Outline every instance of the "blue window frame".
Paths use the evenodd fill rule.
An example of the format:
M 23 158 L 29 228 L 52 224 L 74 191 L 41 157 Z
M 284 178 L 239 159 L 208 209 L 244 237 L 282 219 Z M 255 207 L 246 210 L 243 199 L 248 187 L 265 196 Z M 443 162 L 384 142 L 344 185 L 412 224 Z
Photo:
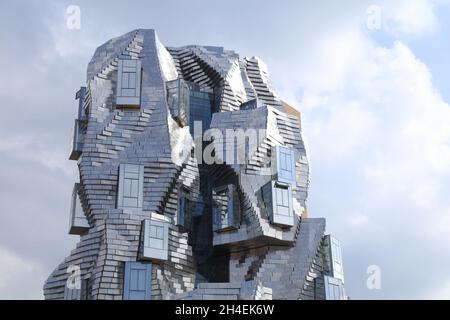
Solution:
M 281 146 L 276 147 L 276 163 L 277 171 L 276 169 L 277 177 L 277 181 L 282 182 L 288 183 L 292 185 L 296 184 L 295 156 L 293 149 L 287 147 Z
M 263 212 L 265 212 L 271 223 L 283 227 L 291 227 L 294 225 L 295 219 L 293 207 L 293 203 L 292 188 L 290 184 L 277 181 L 270 181 L 262 187 L 260 193 L 262 204 Z
M 119 180 L 117 198 L 117 207 L 120 208 L 128 207 L 129 208 L 142 208 L 143 202 L 144 173 L 144 166 L 140 165 L 128 164 L 120 164 L 119 169 Z
M 275 224 L 290 226 L 294 226 L 294 219 L 292 203 L 292 193 L 291 186 L 288 184 L 272 181 L 272 211 L 271 222 Z
M 134 262 L 125 262 L 124 286 L 123 299 L 126 300 L 151 300 L 151 282 L 152 266 L 150 263 Z
M 116 99 L 116 105 L 139 106 L 140 104 L 141 78 L 141 61 L 133 59 L 131 60 L 124 60 L 120 59 L 118 63 L 118 74 L 117 78 Z
M 145 219 L 142 223 L 143 245 L 141 254 L 140 259 L 147 259 L 168 260 L 168 256 L 169 228 L 168 229 L 169 224 L 167 222 Z

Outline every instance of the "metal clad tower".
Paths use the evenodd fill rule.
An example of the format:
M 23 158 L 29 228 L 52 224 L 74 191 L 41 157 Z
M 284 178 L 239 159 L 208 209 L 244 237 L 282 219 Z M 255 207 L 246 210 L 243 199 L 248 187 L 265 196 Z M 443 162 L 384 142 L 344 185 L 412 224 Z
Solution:
M 300 113 L 280 99 L 271 84 L 267 68 L 258 57 L 240 58 L 238 54 L 220 47 L 198 46 L 167 48 L 160 42 L 154 30 L 139 29 L 108 41 L 97 49 L 88 67 L 86 84 L 76 94 L 79 118 L 75 119 L 69 159 L 77 161 L 79 176 L 72 193 L 69 233 L 80 236 L 78 244 L 48 278 L 44 286 L 45 299 L 346 299 L 340 241 L 325 233 L 325 219 L 308 217 L 306 205 L 309 181 L 309 165 L 301 133 Z

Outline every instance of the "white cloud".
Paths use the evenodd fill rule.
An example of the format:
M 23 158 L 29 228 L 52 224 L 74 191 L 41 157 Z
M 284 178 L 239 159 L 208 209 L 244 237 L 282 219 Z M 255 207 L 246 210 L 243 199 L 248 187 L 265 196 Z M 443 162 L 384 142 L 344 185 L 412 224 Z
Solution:
M 381 7 L 382 26 L 385 31 L 398 35 L 421 35 L 425 33 L 434 31 L 436 29 L 438 22 L 435 13 L 436 4 L 443 1 L 427 0 L 399 0 L 395 1 L 386 1 L 382 2 Z
M 358 227 L 362 226 L 370 222 L 370 217 L 364 214 L 353 214 L 355 215 L 350 215 L 348 218 L 348 222 L 351 226 Z
M 0 299 L 38 299 L 42 298 L 42 287 L 44 278 L 41 268 L 32 261 L 23 258 L 10 251 L 0 247 Z
M 0 55 L 8 62 L 1 94 L 6 100 L 7 116 L 3 117 L 0 147 L 2 174 L 1 212 L 8 213 L 1 217 L 0 280 L 0 297 L 20 298 L 40 297 L 44 279 L 69 251 L 75 240 L 65 235 L 71 184 L 76 178 L 76 165 L 67 161 L 65 151 L 71 120 L 75 113 L 74 90 L 83 83 L 86 64 L 97 46 L 110 38 L 138 27 L 152 27 L 157 29 L 164 44 L 176 46 L 191 43 L 223 45 L 240 53 L 263 55 L 283 99 L 294 102 L 301 87 L 303 94 L 298 104 L 303 114 L 304 132 L 313 169 L 310 193 L 310 216 L 326 216 L 328 230 L 343 240 L 347 290 L 352 298 L 369 298 L 376 293 L 366 290 L 364 277 L 367 264 L 379 264 L 383 271 L 383 288 L 378 297 L 448 297 L 450 287 L 446 282 L 450 261 L 450 206 L 448 195 L 450 190 L 449 107 L 434 87 L 430 71 L 402 41 L 384 48 L 370 39 L 371 33 L 365 26 L 366 8 L 373 3 L 381 8 L 382 30 L 377 35 L 398 37 L 423 35 L 439 31 L 439 22 L 436 17 L 437 6 L 441 1 L 379 1 L 338 3 L 290 1 L 282 5 L 240 3 L 237 11 L 228 3 L 216 2 L 211 10 L 222 14 L 207 16 L 193 24 L 188 21 L 199 9 L 195 6 L 186 6 L 180 15 L 172 10 L 174 3 L 155 4 L 141 3 L 142 11 L 127 10 L 127 4 L 116 2 L 105 20 L 103 3 L 81 1 L 82 17 L 81 30 L 67 30 L 64 19 L 66 4 L 37 1 L 33 6 L 12 2 L 0 14 L 4 32 L 13 28 L 17 32 L 1 34 L 10 45 Z M 29 263 L 29 257 L 40 261 L 45 276 L 39 275 L 38 263 Z M 98 28 L 99 24 L 109 19 L 117 22 L 107 28 Z M 18 21 L 10 12 L 15 8 L 23 18 Z M 248 28 L 248 21 L 256 22 L 261 28 Z M 229 24 L 230 14 L 237 23 Z M 429 278 L 428 271 L 433 269 L 434 277 Z M 269 22 L 265 17 L 269 12 L 272 17 Z M 186 27 L 180 33 L 180 23 Z
M 326 109 L 318 111 L 321 115 L 308 124 L 307 134 L 312 141 L 314 150 L 320 149 L 321 155 L 329 161 L 335 161 L 336 159 L 349 158 L 353 157 L 358 150 L 365 147 L 369 143 L 368 138 L 374 130 L 374 125 L 375 119 L 371 110 L 353 101 L 349 101 L 344 104 L 338 103 L 333 99 L 328 99 L 325 97 L 321 105 L 321 109 Z
M 43 136 L 38 137 L 34 137 L 24 134 L 21 135 L 9 136 L 5 139 L 0 141 L 0 155 L 5 154 L 13 154 L 16 160 L 39 164 L 51 171 L 62 173 L 68 176 L 74 176 L 76 167 L 75 167 L 69 162 L 67 160 L 69 149 L 69 139 L 67 145 L 67 152 L 65 153 L 61 150 L 60 146 L 56 147 L 52 147 L 45 144 L 45 140 Z M 64 134 L 69 138 L 70 138 L 70 133 L 68 132 Z
M 321 43 L 322 50 L 332 55 L 336 43 L 340 43 L 339 48 L 357 48 L 357 52 L 344 50 L 338 56 L 348 55 L 343 64 L 334 69 L 333 64 L 339 64 L 340 59 L 332 60 L 329 70 L 338 72 L 333 75 L 332 86 L 327 78 L 327 71 L 320 64 L 314 73 L 316 81 L 306 87 L 301 104 L 305 134 L 308 138 L 313 168 L 311 197 L 328 197 L 322 194 L 328 190 L 336 194 L 328 196 L 329 202 L 325 204 L 312 201 L 311 213 L 315 215 L 326 215 L 333 232 L 345 239 L 344 247 L 347 252 L 363 246 L 367 255 L 384 262 L 389 254 L 390 263 L 385 272 L 409 277 L 423 283 L 418 286 L 427 286 L 423 270 L 402 268 L 403 261 L 413 261 L 421 255 L 422 264 L 432 267 L 434 259 L 442 259 L 439 255 L 450 256 L 450 242 L 443 242 L 450 230 L 449 210 L 450 200 L 447 195 L 450 189 L 450 108 L 433 85 L 430 71 L 405 44 L 399 41 L 388 47 L 382 47 L 361 34 L 348 36 L 336 34 L 334 41 Z M 412 294 L 393 279 L 384 289 L 401 297 Z M 423 247 L 440 247 L 440 254 L 430 249 L 425 255 L 419 250 Z M 349 233 L 347 227 L 359 227 L 357 232 Z M 320 186 L 313 181 L 318 176 L 321 181 Z M 390 242 L 389 248 L 384 248 L 387 238 Z M 373 241 L 368 235 L 377 237 L 379 241 Z M 415 250 L 411 250 L 412 242 L 416 244 Z M 310 64 L 311 71 L 315 68 L 315 64 Z M 353 258 L 352 263 L 360 263 Z M 350 283 L 350 293 L 354 284 Z

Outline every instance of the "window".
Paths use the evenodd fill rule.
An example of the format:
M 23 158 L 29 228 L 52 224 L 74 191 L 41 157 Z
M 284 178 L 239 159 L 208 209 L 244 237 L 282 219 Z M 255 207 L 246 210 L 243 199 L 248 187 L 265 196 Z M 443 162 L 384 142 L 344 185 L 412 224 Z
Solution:
M 290 212 L 291 209 L 289 192 L 289 188 L 288 186 L 283 184 L 275 183 L 274 189 L 273 190 L 275 198 L 275 212 L 280 215 L 287 216 L 291 216 L 293 212 Z
M 194 122 L 201 122 L 202 126 L 202 131 L 203 133 L 210 128 L 210 124 L 213 111 L 214 113 L 214 96 L 207 92 L 192 90 L 190 90 L 189 99 L 189 121 L 190 131 L 191 135 L 194 135 Z
M 272 181 L 272 208 L 271 223 L 289 226 L 293 226 L 294 220 L 292 205 L 292 195 L 291 186 L 288 184 L 277 182 Z
M 185 230 L 190 230 L 191 225 L 192 207 L 192 202 L 189 195 L 190 194 L 188 189 L 184 187 L 180 187 L 178 193 L 178 205 L 177 218 L 177 222 L 176 224 Z
M 85 120 L 86 118 L 86 116 L 84 108 L 84 101 L 86 93 L 86 87 L 80 87 L 80 90 L 76 92 L 75 99 L 78 100 L 79 105 L 78 106 L 78 119 L 81 120 Z
M 152 276 L 151 278 L 152 271 L 150 263 L 134 262 L 125 262 L 124 283 L 123 300 L 151 300 L 151 284 Z
M 340 241 L 331 235 L 327 235 L 325 239 L 327 257 L 326 258 L 331 275 L 335 278 L 340 279 L 344 284 L 344 276 L 342 256 L 341 249 L 341 245 Z
M 82 120 L 76 119 L 75 118 L 74 126 L 72 130 L 70 150 L 69 156 L 69 160 L 78 160 L 81 155 L 84 139 L 84 135 L 85 125 Z
M 128 164 L 120 164 L 119 169 L 119 184 L 118 189 L 117 208 L 142 208 L 143 201 L 144 171 L 144 166 L 140 165 Z
M 86 300 L 87 298 L 87 279 L 78 279 L 75 277 L 67 279 L 67 280 L 64 290 L 64 300 Z
M 294 215 L 292 201 L 292 194 L 291 185 L 286 183 L 282 183 L 277 181 L 270 181 L 261 188 L 261 196 L 263 204 L 263 212 L 265 211 L 267 216 L 272 224 L 283 226 L 294 226 Z
M 79 100 L 77 119 L 75 119 L 74 127 L 73 127 L 71 136 L 70 147 L 69 160 L 78 160 L 81 155 L 84 139 L 84 134 L 86 130 L 86 114 L 84 108 L 84 101 L 86 93 L 86 87 L 81 87 L 79 91 L 76 92 L 75 99 Z
M 141 76 L 141 60 L 119 60 L 118 67 L 117 87 L 116 96 L 116 105 L 135 106 L 140 106 Z
M 75 289 L 68 288 L 66 285 L 64 292 L 64 300 L 81 300 L 81 289 L 79 289 L 73 288 Z
M 172 116 L 181 126 L 185 126 L 189 125 L 189 87 L 186 82 L 182 79 L 177 79 L 175 80 L 166 82 L 167 100 L 170 112 Z
M 79 195 L 79 191 L 80 187 L 79 183 L 75 183 L 73 188 L 71 204 L 70 215 L 69 230 L 69 234 L 82 235 L 86 233 L 89 229 L 89 225 L 83 210 L 80 199 Z
M 230 185 L 223 186 L 213 189 L 213 227 L 214 231 L 223 231 L 231 229 L 235 229 L 239 226 L 240 206 L 237 189 L 234 185 L 230 184 Z
M 276 167 L 277 181 L 288 183 L 295 185 L 296 183 L 295 157 L 293 149 L 282 146 L 277 146 L 274 153 L 276 156 Z
M 168 223 L 166 222 L 147 219 L 143 221 L 142 231 L 143 237 L 143 247 L 140 253 L 141 259 L 147 259 L 168 260 Z
M 337 279 L 333 277 L 328 276 L 324 276 L 325 290 L 325 294 L 326 300 L 345 300 L 346 298 L 344 290 L 344 288 L 340 279 Z

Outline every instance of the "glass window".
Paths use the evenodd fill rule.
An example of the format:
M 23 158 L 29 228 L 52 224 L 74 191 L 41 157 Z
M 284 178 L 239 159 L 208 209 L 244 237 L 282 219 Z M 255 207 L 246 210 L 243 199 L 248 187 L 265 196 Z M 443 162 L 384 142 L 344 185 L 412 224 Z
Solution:
M 276 155 L 276 169 L 277 181 L 288 183 L 295 185 L 296 183 L 295 154 L 293 149 L 287 147 L 281 146 L 277 146 L 274 154 Z
M 238 227 L 239 221 L 240 209 L 240 205 L 237 190 L 235 186 L 230 184 L 225 186 L 217 187 L 213 189 L 213 217 L 214 231 L 222 231 L 230 229 L 234 229 Z
M 78 119 L 75 119 L 74 126 L 72 130 L 72 132 L 70 146 L 69 160 L 78 160 L 82 153 L 82 151 L 84 140 L 84 134 L 86 130 L 86 126 L 85 122 Z
M 141 259 L 147 259 L 168 260 L 168 235 L 169 231 L 167 222 L 166 222 L 147 219 L 143 221 L 142 233 L 144 238 L 143 241 L 143 247 L 140 253 Z
M 116 92 L 116 105 L 122 105 L 131 106 L 140 105 L 141 76 L 141 60 L 124 60 L 120 59 L 118 65 L 117 89 Z
M 143 180 L 144 170 L 144 166 L 131 164 L 120 164 L 119 169 L 119 183 L 118 190 L 117 207 L 120 208 L 126 207 L 135 208 L 142 208 L 143 198 L 143 187 L 144 185 Z
M 186 187 L 182 186 L 178 190 L 178 198 L 177 219 L 176 224 L 180 227 L 186 231 L 191 229 L 192 214 L 193 206 L 193 202 L 190 198 L 190 191 Z
M 292 190 L 290 184 L 283 183 L 276 181 L 271 181 L 267 186 L 262 189 L 266 189 L 271 186 L 270 190 L 272 195 L 271 197 L 267 194 L 264 196 L 264 193 L 268 192 L 263 190 L 263 197 L 268 198 L 266 201 L 270 199 L 273 201 L 267 203 L 267 204 L 271 210 L 271 214 L 270 218 L 272 223 L 287 226 L 294 226 L 294 215 L 292 201 Z
M 69 233 L 70 234 L 78 235 L 82 235 L 86 233 L 89 229 L 89 225 L 82 206 L 80 199 L 80 184 L 75 182 L 72 194 L 70 214 Z
M 189 87 L 183 79 L 178 79 L 166 82 L 167 98 L 169 109 L 173 118 L 182 126 L 185 126 L 189 124 Z
M 328 276 L 324 276 L 325 290 L 325 296 L 327 300 L 341 300 L 346 299 L 343 284 L 340 279 Z
M 334 237 L 330 235 L 328 236 L 331 249 L 331 255 L 332 273 L 333 277 L 340 279 L 344 284 L 344 274 L 342 258 L 341 247 L 340 241 Z
M 85 120 L 86 118 L 86 116 L 84 106 L 84 102 L 86 94 L 86 87 L 80 87 L 80 90 L 76 92 L 75 99 L 79 100 L 78 101 L 78 120 Z
M 151 300 L 151 269 L 152 265 L 150 263 L 134 262 L 125 262 L 124 283 L 124 287 L 123 296 L 124 300 Z

